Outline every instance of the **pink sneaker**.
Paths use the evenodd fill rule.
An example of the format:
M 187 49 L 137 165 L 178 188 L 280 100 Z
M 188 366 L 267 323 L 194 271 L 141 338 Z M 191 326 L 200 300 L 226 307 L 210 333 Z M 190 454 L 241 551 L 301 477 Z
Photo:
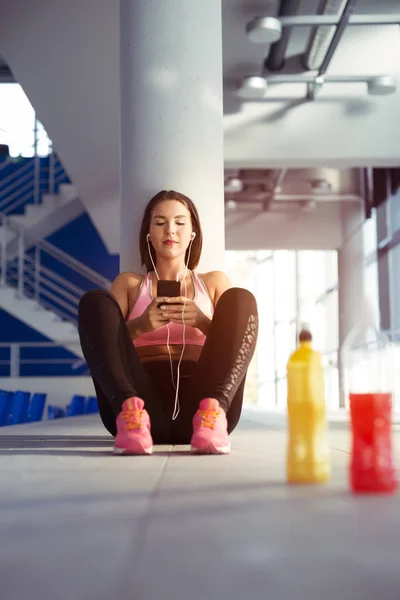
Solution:
M 193 453 L 206 454 L 226 454 L 230 453 L 231 447 L 227 430 L 227 422 L 225 412 L 220 406 L 218 400 L 211 398 L 206 398 L 200 401 L 200 407 L 197 411 L 193 419 L 193 435 L 191 439 L 191 450 Z
M 143 408 L 144 404 L 143 400 L 137 397 L 133 397 L 124 401 L 122 405 L 122 409 L 116 420 L 117 430 L 113 451 L 116 454 L 151 454 L 152 450 L 153 442 L 150 431 L 150 419 L 147 411 Z

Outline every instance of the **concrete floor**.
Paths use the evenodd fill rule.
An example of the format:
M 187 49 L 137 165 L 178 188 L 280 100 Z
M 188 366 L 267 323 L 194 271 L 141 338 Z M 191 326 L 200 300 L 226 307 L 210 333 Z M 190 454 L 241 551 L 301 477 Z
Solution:
M 349 437 L 344 425 L 332 424 L 330 434 L 334 470 L 332 482 L 327 487 L 287 486 L 284 480 L 286 436 L 283 417 L 247 411 L 232 439 L 233 453 L 229 456 L 191 456 L 185 447 L 157 447 L 153 457 L 120 457 L 109 454 L 113 443 L 95 415 L 0 429 L 0 600 L 173 600 L 238 599 L 287 600 L 400 600 L 400 497 L 352 497 L 347 488 L 347 470 Z M 396 433 L 396 445 L 399 450 L 400 433 Z

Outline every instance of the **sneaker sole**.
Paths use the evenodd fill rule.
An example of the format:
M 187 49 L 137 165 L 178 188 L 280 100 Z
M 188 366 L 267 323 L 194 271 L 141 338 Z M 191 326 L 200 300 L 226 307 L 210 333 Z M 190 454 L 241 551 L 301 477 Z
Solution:
M 145 449 L 143 448 L 139 449 L 129 448 L 121 448 L 114 446 L 112 452 L 117 455 L 121 455 L 125 454 L 130 455 L 151 455 L 154 449 L 150 448 Z
M 209 446 L 205 448 L 201 449 L 191 446 L 191 452 L 194 454 L 229 454 L 231 451 L 231 445 L 220 447 Z

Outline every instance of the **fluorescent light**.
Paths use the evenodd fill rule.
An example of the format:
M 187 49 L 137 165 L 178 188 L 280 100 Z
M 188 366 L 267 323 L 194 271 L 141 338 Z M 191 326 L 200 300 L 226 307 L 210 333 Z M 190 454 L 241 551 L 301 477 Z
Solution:
M 247 99 L 259 99 L 264 97 L 266 93 L 267 87 L 267 82 L 265 78 L 260 76 L 250 76 L 243 79 L 240 85 L 237 90 L 237 95 L 242 98 Z
M 276 42 L 281 38 L 282 32 L 282 26 L 279 20 L 273 17 L 256 17 L 246 24 L 246 30 L 249 40 L 254 43 L 261 44 L 268 44 Z

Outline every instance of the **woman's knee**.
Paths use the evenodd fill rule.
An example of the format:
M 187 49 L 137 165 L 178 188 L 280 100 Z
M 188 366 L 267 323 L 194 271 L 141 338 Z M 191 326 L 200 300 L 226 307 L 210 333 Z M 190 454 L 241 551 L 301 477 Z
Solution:
M 239 306 L 239 308 L 246 308 L 252 312 L 256 314 L 257 312 L 257 303 L 254 295 L 248 290 L 244 288 L 234 287 L 230 288 L 223 293 L 220 298 L 218 304 L 222 302 L 230 305 L 235 304 Z
M 86 292 L 80 299 L 78 309 L 81 314 L 82 310 L 90 309 L 94 306 L 98 305 L 100 301 L 101 302 L 108 302 L 110 301 L 118 305 L 114 297 L 111 293 L 106 290 L 100 289 L 97 289 Z

